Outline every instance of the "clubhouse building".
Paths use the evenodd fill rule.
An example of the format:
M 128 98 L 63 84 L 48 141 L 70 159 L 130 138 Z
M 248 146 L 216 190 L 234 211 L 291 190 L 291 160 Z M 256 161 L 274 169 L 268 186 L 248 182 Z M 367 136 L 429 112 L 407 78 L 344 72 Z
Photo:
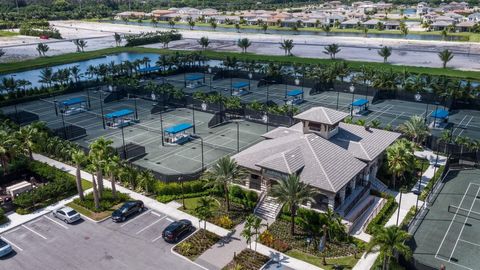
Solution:
M 399 133 L 351 124 L 342 122 L 350 114 L 323 107 L 314 107 L 295 116 L 298 123 L 288 128 L 284 127 L 279 127 L 263 135 L 264 140 L 244 150 L 232 157 L 238 164 L 249 172 L 249 176 L 244 185 L 248 188 L 266 192 L 281 179 L 290 174 L 297 174 L 301 181 L 317 189 L 318 193 L 313 203 L 306 205 L 313 209 L 324 210 L 328 207 L 334 210 L 343 216 L 347 215 L 370 189 L 371 182 L 376 180 L 376 173 L 382 162 L 383 154 L 387 148 L 400 137 Z

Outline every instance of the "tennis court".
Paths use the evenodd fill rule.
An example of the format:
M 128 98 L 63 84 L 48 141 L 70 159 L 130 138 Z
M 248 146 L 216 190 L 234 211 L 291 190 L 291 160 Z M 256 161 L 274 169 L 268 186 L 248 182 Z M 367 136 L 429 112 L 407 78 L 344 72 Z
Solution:
M 413 234 L 413 255 L 419 269 L 437 269 L 443 264 L 450 270 L 470 270 L 479 269 L 480 261 L 480 219 L 480 170 L 475 170 L 451 170 L 447 173 L 439 192 L 434 195 L 438 195 L 428 209 L 424 219 L 418 221 L 419 226 Z
M 266 132 L 265 125 L 247 122 L 238 122 L 238 133 L 237 129 L 237 123 L 229 123 L 213 128 L 208 128 L 208 123 L 213 115 L 208 113 L 184 108 L 179 108 L 162 113 L 162 124 L 160 118 L 160 114 L 151 114 L 151 108 L 155 105 L 153 101 L 128 97 L 121 100 L 102 104 L 100 100 L 108 93 L 98 91 L 76 92 L 76 93 L 43 99 L 17 105 L 17 110 L 24 110 L 34 113 L 52 129 L 62 128 L 64 120 L 66 125 L 71 124 L 86 129 L 87 136 L 74 141 L 85 147 L 101 136 L 113 140 L 113 146 L 119 149 L 131 143 L 145 147 L 146 155 L 133 161 L 133 163 L 166 175 L 173 174 L 187 174 L 200 170 L 202 166 L 202 148 L 201 137 L 203 141 L 203 166 L 208 167 L 221 157 L 237 153 L 237 139 L 239 150 L 244 149 L 262 139 L 260 135 Z M 197 137 L 182 145 L 162 145 L 162 125 L 164 129 L 183 123 L 192 123 L 195 117 L 195 132 L 188 130 L 190 134 L 195 133 Z M 102 123 L 102 116 L 123 110 L 130 110 L 138 116 L 138 123 L 121 128 L 114 128 L 104 127 Z M 58 102 L 74 98 L 82 98 L 90 101 L 91 108 L 87 111 L 71 115 L 63 115 L 59 112 L 55 112 L 54 100 Z M 2 108 L 4 113 L 13 112 L 15 107 L 11 106 Z

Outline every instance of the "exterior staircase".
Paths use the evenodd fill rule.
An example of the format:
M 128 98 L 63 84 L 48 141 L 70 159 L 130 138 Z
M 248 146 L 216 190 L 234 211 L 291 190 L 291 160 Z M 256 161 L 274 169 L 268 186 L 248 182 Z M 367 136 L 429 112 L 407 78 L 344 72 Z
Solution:
M 381 181 L 375 177 L 370 180 L 371 184 L 371 188 L 372 188 L 380 192 L 388 193 L 389 191 L 388 187 Z
M 261 218 L 267 220 L 275 220 L 282 208 L 282 204 L 277 203 L 275 199 L 273 197 L 267 196 L 265 195 L 260 201 L 254 211 L 255 214 Z

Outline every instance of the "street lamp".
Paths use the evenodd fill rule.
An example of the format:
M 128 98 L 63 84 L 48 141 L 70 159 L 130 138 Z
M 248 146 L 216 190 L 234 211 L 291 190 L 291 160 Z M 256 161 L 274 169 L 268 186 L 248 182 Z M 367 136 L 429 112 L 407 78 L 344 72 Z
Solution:
M 414 97 L 415 99 L 415 101 L 420 102 L 422 101 L 422 95 L 420 93 L 416 93 Z M 424 123 L 428 122 L 427 121 L 428 113 L 428 100 L 426 103 L 426 109 L 424 119 Z
M 185 198 L 184 187 L 183 178 L 184 177 L 180 176 L 178 178 L 179 183 L 180 181 L 182 192 L 182 205 L 184 210 L 186 209 L 185 202 Z
M 195 112 L 194 105 L 193 102 L 191 107 L 192 109 L 192 117 L 193 131 L 194 135 L 196 133 L 196 129 L 195 118 Z
M 87 98 L 88 108 L 91 109 L 91 103 L 89 89 L 90 88 L 86 88 L 87 94 Z
M 138 96 L 134 95 L 134 100 L 135 116 L 135 120 L 138 120 L 138 116 L 137 103 L 137 97 Z
M 236 124 L 236 129 L 237 145 L 237 153 L 238 153 L 240 149 L 240 145 L 239 141 L 240 137 L 239 128 L 239 123 L 243 121 L 241 120 L 234 120 L 236 121 L 232 121 Z
M 103 103 L 103 93 L 104 92 L 100 91 L 100 104 L 102 119 L 102 125 L 104 129 L 106 129 L 105 122 L 104 114 Z
M 57 101 L 54 95 L 54 102 L 53 100 L 54 104 L 54 107 L 56 116 L 58 117 L 58 108 Z
M 164 146 L 164 137 L 163 122 L 163 109 L 165 108 L 162 108 L 162 111 L 160 113 L 160 120 L 161 136 L 161 145 Z
M 349 90 L 352 94 L 351 112 L 351 117 L 353 117 L 353 108 L 354 98 L 355 86 L 353 84 L 353 82 L 349 88 Z
M 269 83 L 275 83 L 275 81 L 270 81 L 263 79 L 260 80 L 266 83 L 266 105 L 268 108 L 269 96 Z M 268 133 L 269 127 L 268 111 L 268 109 L 265 114 L 266 114 L 266 130 Z
M 297 76 L 294 81 L 295 85 L 298 85 L 296 86 L 300 85 L 300 80 Z M 302 81 L 301 91 L 302 93 L 302 101 L 304 97 L 304 90 L 303 79 Z
M 209 74 L 209 87 L 211 93 L 212 90 L 212 69 L 211 67 L 207 67 L 209 68 L 207 69 Z
M 63 132 L 66 140 L 68 140 L 67 135 L 66 129 L 64 116 L 64 112 L 61 113 L 62 118 Z
M 338 110 L 339 104 L 339 91 L 337 91 L 337 97 L 336 106 L 336 110 Z M 330 91 L 333 91 L 335 89 L 331 88 L 330 87 Z

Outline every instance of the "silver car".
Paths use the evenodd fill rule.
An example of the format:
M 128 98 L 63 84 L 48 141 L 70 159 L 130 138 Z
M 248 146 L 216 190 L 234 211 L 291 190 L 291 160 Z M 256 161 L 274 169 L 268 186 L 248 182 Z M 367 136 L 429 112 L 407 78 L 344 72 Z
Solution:
M 0 239 L 0 257 L 3 257 L 7 255 L 13 251 L 12 247 L 7 243 L 4 240 Z
M 81 218 L 79 213 L 73 209 L 69 207 L 63 207 L 53 211 L 53 216 L 65 222 L 66 223 L 72 223 L 77 221 Z

